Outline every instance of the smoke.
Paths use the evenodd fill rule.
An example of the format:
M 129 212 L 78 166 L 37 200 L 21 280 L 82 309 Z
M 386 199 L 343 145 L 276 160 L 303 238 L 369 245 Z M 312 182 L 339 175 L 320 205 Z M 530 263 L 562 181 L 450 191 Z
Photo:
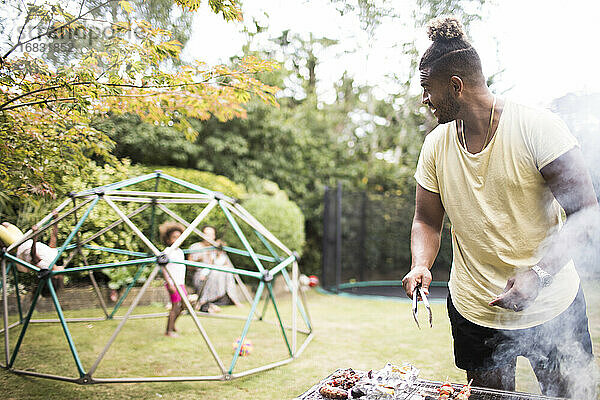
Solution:
M 545 324 L 527 329 L 503 331 L 503 341 L 494 354 L 495 366 L 505 366 L 514 363 L 518 355 L 528 358 L 539 382 L 541 391 L 548 396 L 565 397 L 580 400 L 596 399 L 597 386 L 600 381 L 599 367 L 591 354 L 592 346 L 586 331 L 589 325 L 591 335 L 596 336 L 600 327 L 590 325 L 585 311 L 584 294 L 580 291 L 572 305 L 559 316 Z M 563 265 L 572 258 L 582 281 L 600 280 L 600 210 L 595 206 L 570 215 L 560 232 L 554 233 L 541 247 L 540 252 L 558 265 Z M 600 95 L 578 95 L 572 94 L 553 101 L 553 111 L 559 114 L 579 141 L 583 157 L 590 174 L 597 198 L 600 193 Z M 587 302 L 587 312 L 597 309 L 600 304 Z M 594 302 L 598 303 L 598 296 L 589 296 Z M 565 201 L 574 200 L 567 195 Z
M 592 354 L 592 343 L 587 333 L 588 321 L 585 312 L 584 292 L 580 291 L 572 305 L 559 316 L 544 324 L 525 329 L 501 331 L 501 336 L 494 339 L 500 342 L 493 356 L 494 365 L 498 367 L 514 364 L 518 356 L 522 356 L 528 359 L 540 385 L 540 389 L 545 395 L 555 397 L 566 397 L 579 400 L 587 400 L 596 399 L 596 388 L 599 376 L 597 365 Z
M 571 132 L 578 139 L 585 163 L 590 174 L 597 198 L 600 200 L 600 94 L 569 94 L 553 101 L 551 108 L 565 121 Z M 579 230 L 585 233 L 588 237 L 579 236 L 577 241 L 570 242 L 570 251 L 576 264 L 578 272 L 583 279 L 600 279 L 600 271 L 598 266 L 600 259 L 600 241 L 599 237 L 600 226 L 597 221 L 597 216 L 581 214 L 573 223 L 574 231 Z
M 583 157 L 591 177 L 598 200 L 600 193 L 600 94 L 580 95 L 570 94 L 554 101 L 553 109 L 567 124 L 572 133 L 579 141 Z M 568 241 L 565 245 L 564 251 L 571 254 L 581 279 L 585 281 L 600 279 L 600 219 L 597 210 L 588 210 L 572 217 L 564 227 L 569 229 Z M 596 399 L 596 389 L 600 380 L 600 373 L 597 363 L 592 359 L 588 365 L 579 365 L 573 362 L 580 355 L 583 349 L 572 344 L 570 348 L 564 348 L 560 349 L 565 358 L 562 368 L 574 378 L 573 391 L 571 395 L 572 399 Z M 566 322 L 582 329 L 589 325 L 588 320 L 580 317 Z M 588 296 L 587 311 L 598 309 L 599 304 L 590 303 L 589 299 L 596 300 L 593 296 Z M 563 326 L 556 326 L 554 335 L 563 335 L 569 330 Z M 600 327 L 594 326 L 589 327 L 593 337 Z M 566 339 L 562 343 L 569 343 Z

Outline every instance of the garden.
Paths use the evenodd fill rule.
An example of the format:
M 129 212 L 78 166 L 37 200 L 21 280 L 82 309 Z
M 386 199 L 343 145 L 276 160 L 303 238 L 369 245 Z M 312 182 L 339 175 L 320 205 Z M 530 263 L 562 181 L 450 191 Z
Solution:
M 487 85 L 493 93 L 510 96 L 512 84 L 501 59 L 499 38 L 483 30 L 502 5 L 486 0 L 421 0 L 399 4 L 376 0 L 291 0 L 283 4 L 230 0 L 83 0 L 72 2 L 6 0 L 0 17 L 0 210 L 3 276 L 0 308 L 4 309 L 0 358 L 0 398 L 9 399 L 163 398 L 168 399 L 293 399 L 338 369 L 379 370 L 388 363 L 415 366 L 423 379 L 468 384 L 465 372 L 454 365 L 451 329 L 445 299 L 432 297 L 433 328 L 427 326 L 424 308 L 420 302 L 420 329 L 414 322 L 410 302 L 399 283 L 412 266 L 411 233 L 416 192 L 415 171 L 426 135 L 438 125 L 438 118 L 423 103 L 418 64 L 427 21 L 445 13 L 459 17 L 467 35 L 483 39 L 486 60 Z M 542 101 L 565 121 L 580 146 L 588 166 L 596 165 L 599 125 L 592 109 L 600 104 L 597 96 L 573 90 Z M 597 246 L 592 245 L 576 260 L 586 297 L 590 331 L 597 361 L 600 345 L 600 277 L 596 268 Z M 434 287 L 445 294 L 453 260 L 450 220 L 446 217 L 441 224 L 441 246 L 433 267 Z M 207 275 L 225 274 L 237 296 L 227 294 L 227 304 L 204 303 L 200 289 Z M 518 358 L 516 391 L 540 393 L 536 378 L 527 360 Z M 369 286 L 389 283 L 388 297 L 352 295 Z M 49 248 L 49 271 L 34 262 Z M 171 223 L 179 227 L 172 239 L 162 229 Z M 591 178 L 598 194 L 600 175 L 591 167 Z M 183 271 L 183 281 L 171 271 L 176 263 Z M 595 233 L 581 240 L 598 244 Z M 216 259 L 224 254 L 228 260 L 217 266 Z M 33 238 L 29 251 L 18 250 Z
M 382 368 L 387 363 L 410 363 L 420 369 L 420 377 L 433 380 L 443 380 L 447 378 L 454 382 L 466 383 L 465 373 L 454 366 L 452 354 L 450 329 L 444 303 L 432 303 L 434 328 L 418 329 L 412 319 L 409 302 L 345 297 L 321 293 L 312 289 L 307 295 L 316 336 L 301 356 L 291 363 L 259 374 L 224 382 L 141 383 L 80 386 L 63 382 L 15 375 L 7 371 L 0 371 L 3 398 L 91 399 L 101 397 L 182 399 L 186 398 L 219 399 L 294 399 L 340 367 L 366 370 Z M 115 361 L 106 367 L 114 371 L 123 370 L 130 374 L 148 371 L 164 372 L 170 368 L 207 365 L 206 354 L 199 355 L 197 344 L 186 339 L 194 335 L 195 328 L 188 315 L 181 322 L 182 336 L 176 340 L 168 340 L 162 336 L 163 319 L 143 320 L 122 339 L 131 343 L 110 357 Z M 40 325 L 30 343 L 24 359 L 39 370 L 50 368 L 55 371 L 76 371 L 59 326 Z M 600 346 L 599 286 L 597 282 L 584 285 L 588 301 L 590 322 L 596 355 Z M 518 359 L 517 389 L 524 392 L 539 393 L 539 389 L 526 359 Z M 107 336 L 112 327 L 103 322 L 81 325 L 83 344 L 91 349 L 96 338 Z M 251 331 L 250 336 L 257 351 L 262 347 L 268 348 L 272 344 L 259 340 L 258 332 Z M 227 330 L 231 325 L 220 320 L 207 322 L 207 329 Z M 152 353 L 152 359 L 140 359 L 139 355 Z M 224 348 L 231 353 L 231 343 L 223 343 Z M 81 312 L 73 312 L 70 316 L 81 315 Z M 254 354 L 245 357 L 251 362 Z

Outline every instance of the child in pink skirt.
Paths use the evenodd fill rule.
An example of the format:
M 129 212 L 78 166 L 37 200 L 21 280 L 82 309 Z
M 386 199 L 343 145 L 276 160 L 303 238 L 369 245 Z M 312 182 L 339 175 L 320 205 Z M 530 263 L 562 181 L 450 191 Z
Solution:
M 175 222 L 165 222 L 159 227 L 160 237 L 164 244 L 168 246 L 165 250 L 170 262 L 163 267 L 162 272 L 166 283 L 165 285 L 170 295 L 171 309 L 168 318 L 165 335 L 171 337 L 177 337 L 175 322 L 183 310 L 182 298 L 176 288 L 178 285 L 183 295 L 187 295 L 185 287 L 185 282 L 186 268 L 185 264 L 177 263 L 174 261 L 184 261 L 185 257 L 183 252 L 180 248 L 174 249 L 170 247 L 179 237 L 185 229 L 183 225 Z

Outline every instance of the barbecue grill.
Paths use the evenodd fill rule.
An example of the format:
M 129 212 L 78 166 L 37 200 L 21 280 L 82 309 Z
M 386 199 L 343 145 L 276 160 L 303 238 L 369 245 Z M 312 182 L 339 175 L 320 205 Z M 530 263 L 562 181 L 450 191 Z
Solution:
M 544 395 L 499 390 L 477 387 L 472 387 L 469 400 L 560 400 L 559 398 L 543 396 Z M 420 392 L 425 392 L 437 398 L 438 389 L 442 384 L 442 382 L 422 379 L 417 379 L 413 387 L 413 391 L 401 395 L 394 398 L 394 400 L 400 400 L 409 399 L 412 394 Z M 296 400 L 330 400 L 319 393 L 319 387 L 340 369 L 333 373 L 319 382 L 304 393 L 297 397 Z M 457 392 L 464 386 L 461 384 L 453 384 L 452 385 Z

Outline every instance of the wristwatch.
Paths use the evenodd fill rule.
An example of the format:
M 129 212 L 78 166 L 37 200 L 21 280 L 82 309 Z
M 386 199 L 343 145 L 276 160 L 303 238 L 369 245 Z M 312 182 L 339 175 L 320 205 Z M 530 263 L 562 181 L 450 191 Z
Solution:
M 538 265 L 534 265 L 531 269 L 532 270 L 536 273 L 539 279 L 540 283 L 542 287 L 546 287 L 552 284 L 553 280 L 553 276 Z

